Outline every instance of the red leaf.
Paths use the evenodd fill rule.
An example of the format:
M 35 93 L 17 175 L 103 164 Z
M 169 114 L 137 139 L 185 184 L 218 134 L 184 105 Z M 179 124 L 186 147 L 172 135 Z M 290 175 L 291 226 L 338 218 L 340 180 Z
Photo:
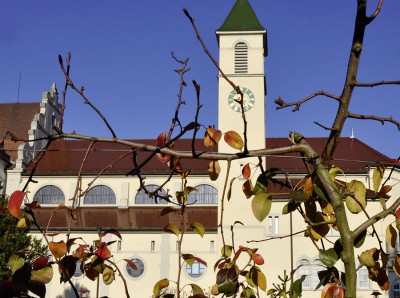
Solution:
M 104 259 L 109 259 L 111 257 L 111 253 L 109 249 L 108 248 L 106 243 L 102 242 L 100 246 L 95 252 L 95 253 L 99 258 Z
M 389 191 L 391 191 L 392 187 L 391 185 L 383 185 L 378 194 L 379 197 L 383 197 L 386 196 Z
M 244 179 L 249 179 L 251 174 L 251 171 L 249 163 L 248 163 L 244 165 L 242 169 L 242 175 Z
M 33 266 L 33 270 L 39 270 L 43 268 L 48 266 L 48 262 L 49 258 L 48 256 L 44 257 L 40 257 L 35 260 L 34 259 Z
M 222 133 L 221 132 L 221 131 L 211 127 L 208 127 L 206 130 L 204 138 L 204 145 L 207 147 L 212 147 L 217 145 L 221 138 Z
M 8 205 L 8 210 L 11 215 L 19 219 L 20 215 L 20 208 L 25 195 L 25 192 L 23 192 L 18 190 L 16 191 L 15 191 L 11 194 Z
M 166 136 L 165 132 L 163 132 L 157 137 L 156 144 L 157 147 L 162 147 L 165 145 L 166 141 Z M 171 160 L 171 156 L 163 153 L 157 153 L 156 156 L 162 163 L 166 163 Z
M 243 141 L 242 137 L 236 132 L 234 131 L 229 131 L 224 134 L 224 139 L 226 143 L 230 146 L 235 149 L 242 150 L 244 144 Z
M 253 254 L 252 256 L 252 260 L 258 265 L 262 265 L 264 264 L 264 260 L 262 256 L 261 255 L 256 253 L 257 254 Z
M 400 208 L 398 209 L 397 210 L 395 213 L 396 218 L 400 218 Z
M 195 260 L 200 263 L 206 266 L 207 266 L 207 263 L 203 260 L 197 257 L 193 257 L 194 259 Z
M 135 270 L 138 270 L 137 266 L 135 264 L 132 260 L 128 259 L 124 259 L 130 266 L 132 268 Z
M 103 237 L 107 234 L 112 234 L 116 236 L 120 239 L 122 240 L 122 237 L 118 230 L 114 229 L 108 229 L 110 230 L 102 231 L 100 234 L 101 237 Z

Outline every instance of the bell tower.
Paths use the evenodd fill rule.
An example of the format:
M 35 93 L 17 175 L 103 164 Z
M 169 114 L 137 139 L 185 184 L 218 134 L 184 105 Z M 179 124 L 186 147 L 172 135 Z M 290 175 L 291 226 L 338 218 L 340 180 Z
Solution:
M 216 32 L 219 48 L 219 63 L 222 71 L 234 84 L 240 87 L 244 95 L 244 108 L 247 124 L 247 142 L 249 150 L 265 148 L 265 110 L 266 80 L 264 68 L 264 59 L 267 55 L 267 48 L 266 29 L 261 25 L 248 0 L 237 0 L 220 28 Z M 248 158 L 232 162 L 229 175 L 229 180 L 235 178 L 232 188 L 231 202 L 225 204 L 223 225 L 225 230 L 236 221 L 240 221 L 246 224 L 254 225 L 259 224 L 252 215 L 250 200 L 246 200 L 242 190 L 244 180 L 240 178 L 242 166 L 247 163 L 255 166 L 258 162 L 258 158 Z M 235 100 L 238 96 L 232 87 L 219 72 L 218 111 L 218 128 L 223 133 L 234 130 L 244 138 L 244 123 L 240 105 Z M 222 194 L 227 166 L 226 162 L 220 161 L 221 171 L 218 188 L 220 197 Z M 218 152 L 239 152 L 230 147 L 222 140 L 218 146 Z M 223 207 L 219 206 L 219 214 Z
M 239 85 L 244 94 L 244 108 L 248 125 L 247 133 L 249 149 L 259 149 L 265 147 L 265 110 L 266 80 L 264 68 L 264 57 L 267 56 L 267 50 L 266 29 L 261 25 L 248 0 L 237 0 L 221 27 L 216 31 L 219 47 L 219 63 L 222 70 L 225 74 L 234 84 Z M 218 128 L 223 132 L 230 130 L 234 130 L 243 136 L 244 126 L 240 106 L 235 100 L 238 96 L 229 83 L 219 73 L 218 114 Z M 230 150 L 221 143 L 220 143 L 219 151 Z

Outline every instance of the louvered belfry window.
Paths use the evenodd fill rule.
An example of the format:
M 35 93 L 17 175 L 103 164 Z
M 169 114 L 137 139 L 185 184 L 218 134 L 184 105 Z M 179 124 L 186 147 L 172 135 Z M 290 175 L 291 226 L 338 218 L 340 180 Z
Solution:
M 241 74 L 246 73 L 248 73 L 248 50 L 247 46 L 244 42 L 240 42 L 236 44 L 235 49 L 235 73 Z

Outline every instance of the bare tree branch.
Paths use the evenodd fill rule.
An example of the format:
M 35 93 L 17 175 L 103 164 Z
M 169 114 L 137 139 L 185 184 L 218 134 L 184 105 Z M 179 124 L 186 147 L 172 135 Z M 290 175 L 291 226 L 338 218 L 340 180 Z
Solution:
M 277 109 L 277 110 L 293 106 L 295 106 L 292 112 L 298 111 L 301 105 L 302 104 L 306 102 L 315 97 L 323 95 L 329 98 L 335 99 L 336 101 L 340 101 L 340 97 L 329 93 L 325 91 L 321 90 L 310 95 L 305 98 L 298 101 L 288 103 L 286 102 L 280 97 L 273 102 L 279 106 L 275 108 Z

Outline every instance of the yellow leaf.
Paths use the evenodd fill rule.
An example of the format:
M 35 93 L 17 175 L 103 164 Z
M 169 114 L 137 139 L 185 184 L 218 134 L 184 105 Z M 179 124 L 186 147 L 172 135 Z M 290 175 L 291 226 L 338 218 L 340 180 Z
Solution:
M 253 213 L 257 220 L 261 222 L 267 217 L 271 209 L 272 204 L 271 195 L 273 194 L 264 192 L 260 192 L 255 195 L 255 196 L 252 201 L 252 209 Z
M 65 242 L 63 241 L 57 242 L 57 243 L 52 241 L 52 242 L 49 243 L 49 248 L 55 258 L 60 258 L 64 256 L 66 254 L 67 250 L 67 246 Z
M 206 130 L 204 138 L 204 145 L 207 147 L 212 147 L 217 145 L 220 140 L 222 135 L 221 131 L 211 127 L 210 127 L 206 129 Z
M 237 132 L 233 131 L 229 131 L 224 134 L 224 139 L 226 143 L 230 146 L 235 149 L 242 150 L 244 144 L 242 138 Z
M 115 278 L 115 274 L 113 269 L 111 267 L 107 266 L 105 266 L 104 270 L 102 274 L 103 274 L 103 280 L 104 284 L 108 285 L 112 283 L 113 282 Z
M 50 265 L 39 270 L 33 270 L 32 272 L 32 276 L 34 280 L 44 284 L 48 283 L 52 280 L 53 274 L 53 269 Z
M 266 291 L 267 286 L 267 282 L 266 277 L 263 272 L 259 271 L 258 270 L 257 276 L 257 280 L 258 286 L 261 290 Z
M 170 224 L 163 228 L 164 231 L 175 234 L 177 237 L 179 234 L 179 229 L 176 225 Z
M 379 187 L 382 181 L 385 170 L 385 166 L 381 165 L 380 165 L 374 170 L 373 175 L 373 185 L 375 193 L 378 192 Z
M 17 226 L 17 228 L 21 229 L 25 229 L 27 227 L 26 218 L 22 218 L 18 221 Z
M 351 194 L 351 195 L 347 196 L 346 199 L 346 203 L 347 207 L 351 213 L 357 213 L 362 212 L 365 208 L 367 204 L 366 193 L 366 189 L 363 183 L 359 181 L 355 180 L 352 180 L 349 184 L 349 190 Z

